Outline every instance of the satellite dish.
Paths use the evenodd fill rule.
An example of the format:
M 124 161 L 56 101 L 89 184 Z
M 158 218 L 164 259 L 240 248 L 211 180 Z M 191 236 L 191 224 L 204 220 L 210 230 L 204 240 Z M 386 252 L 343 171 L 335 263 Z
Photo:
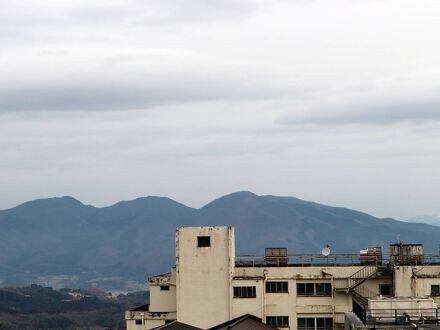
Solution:
M 323 248 L 321 252 L 323 256 L 327 257 L 330 254 L 331 250 L 330 251 L 330 247 L 327 243 L 327 246 Z

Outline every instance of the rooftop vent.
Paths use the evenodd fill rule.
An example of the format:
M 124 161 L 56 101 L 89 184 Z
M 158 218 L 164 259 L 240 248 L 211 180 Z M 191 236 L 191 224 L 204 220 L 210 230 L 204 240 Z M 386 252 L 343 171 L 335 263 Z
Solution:
M 420 265 L 424 263 L 423 244 L 403 244 L 401 241 L 400 243 L 390 244 L 390 260 L 391 264 L 396 265 Z
M 381 247 L 373 246 L 374 247 L 369 247 L 366 249 L 360 250 L 359 257 L 360 263 L 363 265 L 382 265 L 383 261 L 382 249 Z
M 265 263 L 268 265 L 280 266 L 287 265 L 288 261 L 287 248 L 266 248 L 265 251 Z

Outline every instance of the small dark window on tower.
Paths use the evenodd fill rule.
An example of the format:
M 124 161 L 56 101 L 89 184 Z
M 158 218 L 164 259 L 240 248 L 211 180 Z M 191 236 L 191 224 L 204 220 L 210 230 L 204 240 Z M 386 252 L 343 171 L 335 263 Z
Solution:
M 440 296 L 440 285 L 431 285 L 431 296 Z
M 136 325 L 142 325 L 142 320 L 137 320 L 135 321 Z
M 170 289 L 170 287 L 166 285 L 161 285 L 160 288 L 161 291 L 169 291 Z
M 210 236 L 198 236 L 197 239 L 198 247 L 209 247 L 211 246 L 210 241 Z

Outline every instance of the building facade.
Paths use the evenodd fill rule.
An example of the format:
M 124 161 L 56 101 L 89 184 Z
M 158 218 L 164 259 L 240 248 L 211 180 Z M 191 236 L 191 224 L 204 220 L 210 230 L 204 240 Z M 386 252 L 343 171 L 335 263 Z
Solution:
M 176 229 L 176 266 L 168 273 L 149 278 L 150 304 L 126 312 L 127 330 L 151 329 L 175 320 L 203 329 L 208 329 L 246 314 L 254 315 L 273 327 L 283 329 L 314 330 L 343 329 L 349 316 L 368 329 L 368 322 L 387 321 L 397 323 L 397 317 L 414 318 L 415 309 L 418 317 L 424 313 L 428 319 L 438 322 L 436 303 L 440 295 L 440 265 L 438 256 L 423 256 L 423 246 L 399 244 L 392 246 L 390 259 L 383 258 L 380 248 L 370 248 L 359 255 L 325 255 L 287 254 L 286 248 L 266 249 L 265 255 L 260 257 L 251 256 L 235 257 L 234 227 L 182 227 Z M 382 314 L 377 314 L 379 309 L 383 309 Z

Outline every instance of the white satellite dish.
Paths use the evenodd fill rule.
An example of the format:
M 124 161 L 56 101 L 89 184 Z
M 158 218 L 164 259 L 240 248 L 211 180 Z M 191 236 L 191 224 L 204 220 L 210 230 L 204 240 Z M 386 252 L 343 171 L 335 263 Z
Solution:
M 321 252 L 323 256 L 328 257 L 331 252 L 330 247 L 328 244 L 327 246 L 323 248 Z

